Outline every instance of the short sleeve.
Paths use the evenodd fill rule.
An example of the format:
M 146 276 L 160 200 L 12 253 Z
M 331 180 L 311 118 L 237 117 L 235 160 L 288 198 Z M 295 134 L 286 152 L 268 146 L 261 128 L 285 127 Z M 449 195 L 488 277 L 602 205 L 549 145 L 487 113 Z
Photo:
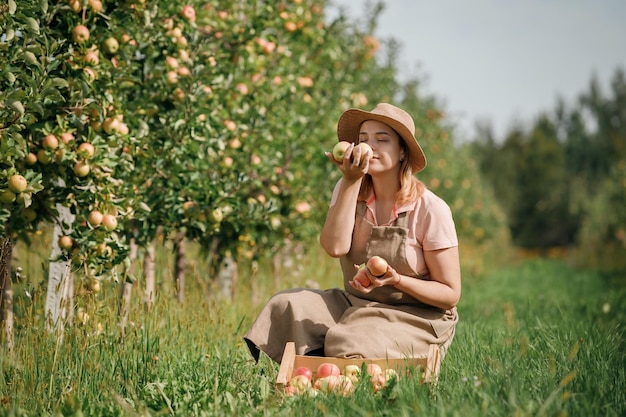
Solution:
M 458 246 L 458 238 L 452 214 L 450 209 L 446 202 L 427 190 L 424 203 L 420 208 L 417 220 L 416 236 L 417 240 L 421 242 L 423 250 L 432 251 Z

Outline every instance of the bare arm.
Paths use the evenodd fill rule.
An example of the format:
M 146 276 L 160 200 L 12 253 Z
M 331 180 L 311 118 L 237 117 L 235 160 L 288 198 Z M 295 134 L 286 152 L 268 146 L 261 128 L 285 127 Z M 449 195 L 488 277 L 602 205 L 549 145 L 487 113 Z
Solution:
M 360 273 L 367 273 L 372 282 L 371 286 L 363 287 L 355 280 L 349 282 L 353 287 L 364 293 L 370 292 L 374 288 L 392 284 L 396 288 L 410 295 L 423 303 L 447 310 L 456 306 L 460 298 L 461 290 L 461 276 L 458 246 L 444 249 L 432 251 L 424 251 L 425 260 L 430 272 L 431 280 L 422 280 L 398 274 L 393 268 L 389 267 L 385 275 L 380 278 L 375 278 L 366 271 Z
M 369 158 L 359 164 L 360 154 L 360 149 L 355 150 L 354 161 L 351 161 L 351 155 L 354 148 L 352 145 L 346 152 L 344 161 L 340 163 L 335 160 L 330 153 L 327 153 L 328 158 L 342 171 L 343 175 L 335 204 L 329 208 L 326 220 L 322 229 L 320 237 L 320 242 L 325 251 L 332 257 L 339 257 L 344 255 L 350 250 L 354 225 L 356 205 L 362 179 L 366 172 L 369 166 Z

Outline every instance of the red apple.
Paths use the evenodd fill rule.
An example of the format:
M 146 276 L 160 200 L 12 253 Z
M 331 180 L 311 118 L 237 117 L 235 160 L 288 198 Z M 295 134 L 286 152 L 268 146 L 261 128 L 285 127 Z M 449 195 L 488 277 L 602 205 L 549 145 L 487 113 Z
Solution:
M 78 148 L 78 152 L 88 159 L 90 159 L 94 156 L 95 152 L 95 148 L 91 143 L 85 142 L 80 144 Z
M 97 66 L 99 63 L 99 58 L 98 51 L 96 50 L 93 50 L 89 51 L 85 54 L 84 59 L 85 63 L 89 64 L 90 65 Z
M 72 248 L 73 244 L 73 239 L 69 236 L 66 235 L 59 237 L 58 242 L 59 247 L 64 250 L 68 250 Z
M 93 227 L 95 227 L 101 224 L 104 216 L 103 215 L 100 211 L 96 210 L 92 210 L 89 214 L 87 218 L 88 223 Z
M 87 41 L 90 37 L 90 34 L 89 30 L 86 26 L 82 25 L 76 25 L 72 31 L 72 39 L 77 43 L 83 43 Z
M 66 132 L 62 133 L 60 138 L 63 143 L 68 144 L 75 139 L 73 134 L 70 132 Z
M 23 192 L 26 188 L 28 184 L 26 179 L 21 175 L 17 174 L 10 176 L 8 183 L 8 186 L 9 190 L 16 194 Z
M 104 215 L 101 223 L 104 227 L 106 230 L 110 231 L 114 230 L 117 226 L 117 220 L 114 215 L 109 214 L 105 214 L 107 215 Z
M 332 150 L 333 157 L 337 162 L 341 162 L 344 160 L 345 154 L 348 148 L 350 147 L 351 143 L 346 141 L 339 141 L 333 148 L 333 152 Z
M 89 7 L 91 7 L 93 11 L 98 12 L 102 12 L 103 8 L 103 4 L 102 4 L 101 0 L 89 0 L 88 3 Z
M 378 278 L 382 277 L 387 271 L 388 267 L 388 263 L 382 257 L 378 256 L 372 256 L 367 263 L 367 267 L 370 273 L 374 276 Z
M 294 377 L 300 375 L 302 375 L 306 377 L 310 380 L 314 379 L 313 378 L 313 374 L 311 369 L 307 367 L 301 366 L 303 367 L 300 367 L 295 370 L 294 371 L 292 376 Z
M 191 22 L 195 22 L 196 18 L 196 13 L 194 8 L 190 5 L 185 5 L 187 6 L 184 6 L 181 13 L 184 18 Z
M 361 264 L 354 279 L 358 282 L 364 287 L 367 287 L 371 285 L 371 281 L 367 275 L 367 274 L 363 272 L 365 268 L 365 264 Z
M 42 141 L 42 144 L 43 148 L 48 149 L 56 149 L 58 146 L 59 142 L 56 136 L 52 134 L 47 134 Z
M 374 363 L 370 363 L 367 367 L 367 372 L 370 377 L 370 381 L 373 388 L 375 392 L 376 392 L 383 388 L 385 384 L 385 376 L 382 369 L 379 365 Z
M 329 362 L 324 362 L 319 365 L 315 375 L 316 379 L 327 377 L 332 375 L 337 376 L 341 374 L 341 369 L 336 364 Z

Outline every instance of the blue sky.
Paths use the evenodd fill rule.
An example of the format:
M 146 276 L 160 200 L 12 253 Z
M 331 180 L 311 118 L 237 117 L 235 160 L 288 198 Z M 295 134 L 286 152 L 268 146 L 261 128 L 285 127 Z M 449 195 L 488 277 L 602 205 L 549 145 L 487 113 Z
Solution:
M 452 121 L 457 125 L 459 136 L 472 137 L 475 120 L 490 120 L 498 135 L 502 135 L 515 121 L 530 122 L 542 111 L 553 111 L 558 95 L 571 103 L 587 89 L 594 73 L 607 94 L 609 82 L 618 66 L 626 71 L 626 1 L 618 0 L 384 0 L 385 8 L 379 20 L 376 35 L 382 39 L 392 37 L 401 42 L 401 75 L 417 74 L 424 82 L 424 91 L 435 96 L 443 105 Z M 355 19 L 362 18 L 366 0 L 330 0 L 331 5 L 343 7 Z

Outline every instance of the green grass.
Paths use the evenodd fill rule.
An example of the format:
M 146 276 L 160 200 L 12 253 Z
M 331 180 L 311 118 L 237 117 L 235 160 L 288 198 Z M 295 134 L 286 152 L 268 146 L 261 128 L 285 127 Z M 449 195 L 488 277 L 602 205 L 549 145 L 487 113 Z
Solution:
M 45 256 L 34 263 L 24 260 L 29 250 L 20 247 L 20 262 L 29 265 L 28 278 L 16 286 L 17 349 L 13 357 L 3 350 L 0 354 L 0 416 L 148 416 L 167 415 L 190 416 L 314 416 L 619 416 L 626 415 L 626 349 L 623 326 L 626 318 L 625 280 L 573 269 L 559 261 L 532 260 L 478 276 L 465 275 L 457 335 L 444 362 L 437 386 L 421 385 L 412 378 L 405 378 L 392 389 L 373 395 L 365 384 L 358 386 L 354 396 L 283 397 L 273 386 L 278 367 L 264 356 L 258 364 L 252 363 L 241 337 L 263 303 L 276 289 L 268 266 L 262 261 L 255 275 L 242 265 L 236 303 L 222 302 L 207 297 L 208 286 L 201 254 L 195 252 L 189 266 L 187 302 L 180 306 L 173 298 L 170 279 L 173 261 L 162 249 L 157 270 L 161 291 L 152 312 L 145 312 L 135 297 L 129 330 L 122 338 L 115 319 L 118 284 L 107 282 L 102 293 L 79 296 L 77 303 L 91 315 L 87 324 L 68 329 L 61 344 L 43 330 L 44 291 L 33 291 L 28 298 L 23 290 L 42 287 L 33 264 L 45 265 Z M 293 280 L 280 284 L 285 288 L 314 280 L 324 288 L 339 280 L 335 262 L 315 250 L 301 261 L 301 271 Z

